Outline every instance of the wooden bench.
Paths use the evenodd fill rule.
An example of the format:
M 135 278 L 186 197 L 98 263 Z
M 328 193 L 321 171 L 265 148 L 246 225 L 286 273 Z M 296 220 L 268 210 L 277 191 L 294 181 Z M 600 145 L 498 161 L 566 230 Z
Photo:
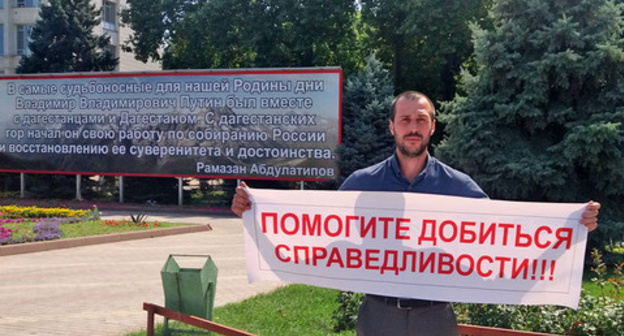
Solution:
M 167 318 L 185 323 L 209 331 L 217 333 L 221 335 L 230 336 L 256 336 L 256 335 L 226 326 L 198 317 L 184 314 L 150 303 L 144 303 L 142 308 L 148 312 L 147 327 L 147 336 L 154 336 L 154 315 L 157 314 Z

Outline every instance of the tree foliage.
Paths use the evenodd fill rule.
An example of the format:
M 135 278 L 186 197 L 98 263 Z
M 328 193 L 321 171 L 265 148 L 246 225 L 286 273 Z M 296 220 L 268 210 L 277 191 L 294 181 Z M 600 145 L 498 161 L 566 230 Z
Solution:
M 359 61 L 355 56 L 357 39 L 355 32 L 356 11 L 353 0 L 255 0 L 216 0 L 206 1 L 168 0 L 155 3 L 150 0 L 130 0 L 130 7 L 122 12 L 123 22 L 136 31 L 126 43 L 126 49 L 134 51 L 138 59 L 145 61 L 150 60 L 163 60 L 163 67 L 168 69 L 197 68 L 278 67 L 314 66 L 340 65 L 348 69 L 356 68 Z
M 31 31 L 29 47 L 31 53 L 22 57 L 16 72 L 21 73 L 48 73 L 71 72 L 113 71 L 119 62 L 106 48 L 110 43 L 110 37 L 105 35 L 99 36 L 93 33 L 93 28 L 100 24 L 100 11 L 88 0 L 51 0 L 47 3 L 42 3 L 40 10 L 40 16 Z
M 383 64 L 372 55 L 367 58 L 367 64 L 363 69 L 349 78 L 346 82 L 343 95 L 344 99 L 342 120 L 343 130 L 342 144 L 338 151 L 340 157 L 339 164 L 341 182 L 355 170 L 374 164 L 386 158 L 394 152 L 394 141 L 389 131 L 389 108 L 393 98 L 394 90 L 388 71 L 383 69 Z
M 376 51 L 380 61 L 390 65 L 396 89 L 400 91 L 409 90 L 420 90 L 436 100 L 447 100 L 452 98 L 455 92 L 455 78 L 459 73 L 460 67 L 471 55 L 473 49 L 468 22 L 482 20 L 485 16 L 492 0 L 423 0 L 419 1 L 403 0 L 365 0 L 362 5 L 363 20 L 369 30 L 370 48 Z
M 594 233 L 589 237 L 595 241 L 622 240 L 624 192 L 624 52 L 622 6 L 606 0 L 499 0 L 491 12 L 495 30 L 487 30 L 473 26 L 478 74 L 472 77 L 467 71 L 462 76 L 464 96 L 459 96 L 444 106 L 444 112 L 440 118 L 447 123 L 448 136 L 435 152 L 444 160 L 471 174 L 493 198 L 541 201 L 585 202 L 591 199 L 602 202 L 600 230 L 604 235 Z
M 100 24 L 100 11 L 95 9 L 89 0 L 51 0 L 46 3 L 42 3 L 40 10 L 40 16 L 31 30 L 29 45 L 30 54 L 22 56 L 16 73 L 47 73 L 109 71 L 113 71 L 119 62 L 106 48 L 110 43 L 110 37 L 103 35 L 99 36 L 93 33 L 93 28 Z M 29 193 L 31 197 L 73 198 L 75 194 L 75 177 L 67 175 L 42 175 L 34 174 L 29 176 Z M 87 186 L 93 183 L 87 176 L 81 176 L 82 185 Z M 89 192 L 83 195 L 89 197 Z

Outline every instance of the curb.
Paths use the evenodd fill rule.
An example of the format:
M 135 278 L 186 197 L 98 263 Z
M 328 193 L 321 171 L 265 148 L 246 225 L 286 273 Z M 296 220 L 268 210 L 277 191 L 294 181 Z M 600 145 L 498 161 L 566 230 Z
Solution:
M 101 244 L 140 239 L 153 238 L 178 234 L 193 233 L 212 230 L 212 226 L 208 225 L 192 225 L 160 229 L 154 229 L 143 231 L 139 231 L 123 233 L 63 239 L 57 240 L 0 246 L 0 257 L 5 256 L 46 251 L 84 246 L 97 244 Z

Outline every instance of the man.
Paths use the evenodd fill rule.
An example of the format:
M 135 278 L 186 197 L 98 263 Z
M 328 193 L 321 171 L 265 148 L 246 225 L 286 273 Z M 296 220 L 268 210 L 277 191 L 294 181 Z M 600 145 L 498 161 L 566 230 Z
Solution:
M 390 131 L 395 139 L 396 153 L 382 162 L 357 171 L 350 175 L 341 186 L 340 190 L 413 192 L 479 198 L 487 198 L 486 194 L 469 176 L 450 167 L 430 156 L 427 150 L 430 139 L 435 130 L 435 108 L 430 99 L 420 92 L 408 91 L 397 96 L 392 103 L 389 124 Z M 372 295 L 366 295 L 359 312 L 357 324 L 357 334 L 361 336 L 389 336 L 393 335 L 410 336 L 453 336 L 458 334 L 455 316 L 450 303 L 424 300 L 418 300 Z M 597 217 L 600 204 L 589 201 L 581 223 L 591 231 L 597 228 Z M 251 205 L 246 193 L 240 187 L 236 190 L 231 209 L 241 217 L 243 211 L 250 209 Z

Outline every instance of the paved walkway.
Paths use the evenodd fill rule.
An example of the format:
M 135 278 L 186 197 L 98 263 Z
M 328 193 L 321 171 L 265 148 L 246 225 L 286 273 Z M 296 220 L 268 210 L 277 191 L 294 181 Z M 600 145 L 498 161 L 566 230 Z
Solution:
M 239 301 L 260 293 L 271 291 L 283 284 L 274 282 L 248 284 L 246 275 L 242 231 L 242 220 L 236 217 L 208 216 L 196 213 L 148 213 L 150 220 L 180 222 L 210 225 L 212 230 L 208 231 L 77 247 L 15 255 L 0 256 L 0 335 L 90 335 L 115 336 L 146 328 L 146 313 L 142 309 L 143 302 L 147 302 L 164 305 L 164 297 L 160 275 L 160 271 L 169 254 L 210 255 L 219 269 L 215 306 Z M 205 258 L 176 258 L 181 267 L 201 267 Z M 103 211 L 102 218 L 128 218 L 127 212 L 118 213 Z M 162 322 L 162 318 L 157 318 L 155 322 Z

